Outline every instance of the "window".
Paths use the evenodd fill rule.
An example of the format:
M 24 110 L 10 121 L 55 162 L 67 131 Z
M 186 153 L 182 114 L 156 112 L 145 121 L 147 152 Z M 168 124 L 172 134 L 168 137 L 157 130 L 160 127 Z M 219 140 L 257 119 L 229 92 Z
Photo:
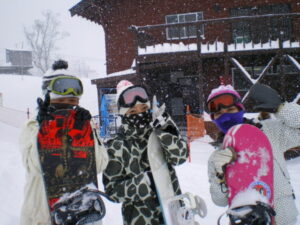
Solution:
M 166 29 L 167 38 L 168 40 L 173 39 L 180 39 L 193 38 L 197 37 L 197 30 L 195 25 L 192 25 L 188 26 L 178 26 L 170 27 Z M 203 20 L 203 13 L 201 12 L 194 12 L 196 13 L 177 14 L 171 15 L 167 15 L 166 18 L 166 23 L 169 24 L 177 24 L 181 23 L 194 22 L 198 21 Z M 203 36 L 204 28 L 203 30 L 203 25 L 201 25 L 200 31 Z
M 266 42 L 270 40 L 275 40 L 281 37 L 283 40 L 287 40 L 290 38 L 291 28 L 291 22 L 289 18 L 274 18 L 264 19 L 263 23 L 256 20 L 254 21 L 240 21 L 232 23 L 232 37 L 234 42 L 241 43 L 246 43 L 252 41 L 256 43 L 261 41 Z M 252 7 L 248 7 L 238 8 L 231 9 L 231 17 L 248 16 L 262 15 L 269 14 L 274 14 L 289 13 L 290 9 L 289 5 L 283 3 L 281 4 L 271 4 Z

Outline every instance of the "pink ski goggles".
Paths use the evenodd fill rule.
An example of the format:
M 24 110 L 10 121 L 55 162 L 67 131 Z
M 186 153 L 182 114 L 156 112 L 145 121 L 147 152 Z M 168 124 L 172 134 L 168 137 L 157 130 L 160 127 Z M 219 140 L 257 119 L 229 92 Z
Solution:
M 121 107 L 125 107 L 128 108 L 132 107 L 137 103 L 135 102 L 139 101 L 142 103 L 146 103 L 149 99 L 148 95 L 146 91 L 143 87 L 137 86 L 132 86 L 127 89 L 122 93 L 121 93 L 118 104 L 120 108 Z

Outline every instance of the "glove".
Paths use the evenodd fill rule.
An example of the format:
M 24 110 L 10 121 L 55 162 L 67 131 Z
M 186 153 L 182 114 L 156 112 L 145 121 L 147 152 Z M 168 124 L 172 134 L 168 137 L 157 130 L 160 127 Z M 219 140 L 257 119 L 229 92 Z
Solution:
M 75 110 L 76 111 L 75 118 L 77 120 L 90 120 L 92 117 L 89 111 L 84 108 L 83 108 L 79 106 L 77 106 Z
M 50 106 L 50 95 L 48 91 L 45 96 L 45 100 L 44 101 L 40 98 L 37 99 L 38 109 L 38 113 L 36 119 L 38 121 L 39 125 L 45 120 L 53 120 L 54 118 L 55 117 L 51 116 L 51 112 L 52 114 L 55 110 L 54 108 Z
M 158 107 L 157 100 L 156 96 L 154 95 L 153 99 L 152 108 L 152 124 L 151 122 L 152 127 L 157 128 L 159 128 L 165 125 L 168 117 L 168 115 L 165 111 L 166 108 L 165 103 L 162 106 Z
M 76 114 L 75 113 L 75 118 L 74 129 L 82 130 L 80 129 L 82 129 L 85 122 L 86 121 L 91 119 L 92 117 L 89 111 L 79 106 L 77 106 L 75 110 Z
M 257 83 L 251 87 L 249 94 L 249 97 L 255 101 L 258 104 L 254 106 L 254 109 L 260 111 L 270 112 L 272 113 L 277 112 L 279 106 L 282 102 L 282 100 L 277 91 L 266 85 L 261 84 Z
M 263 121 L 261 120 L 265 120 L 271 118 L 271 116 L 269 112 L 262 112 L 264 111 L 260 112 L 258 116 L 258 120 Z
M 229 147 L 227 147 L 224 149 L 215 151 L 213 154 L 212 163 L 213 161 L 214 165 L 218 177 L 222 177 L 224 174 L 224 170 L 226 165 L 236 160 L 236 153 L 233 148 Z

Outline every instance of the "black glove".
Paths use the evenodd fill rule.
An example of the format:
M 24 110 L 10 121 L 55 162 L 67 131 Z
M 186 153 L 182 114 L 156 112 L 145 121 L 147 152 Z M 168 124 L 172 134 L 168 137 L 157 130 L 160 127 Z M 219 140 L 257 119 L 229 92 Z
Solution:
M 77 129 L 81 130 L 83 126 L 85 121 L 90 120 L 92 117 L 89 111 L 79 106 L 77 106 L 75 110 L 76 114 L 75 115 L 75 119 L 74 128 Z
M 272 112 L 272 113 L 277 111 L 279 106 L 282 102 L 282 100 L 277 91 L 266 85 L 261 84 L 257 83 L 251 87 L 249 94 L 249 97 L 255 101 L 257 103 L 254 107 L 255 110 L 267 112 Z
M 75 118 L 77 120 L 90 120 L 92 117 L 89 111 L 79 106 L 77 106 L 75 110 L 76 111 Z
M 56 110 L 54 108 L 50 106 L 50 96 L 48 91 L 45 96 L 45 100 L 44 101 L 40 98 L 37 99 L 38 109 L 38 113 L 36 119 L 40 125 L 44 120 L 52 120 L 55 118 L 50 114 L 52 113 Z

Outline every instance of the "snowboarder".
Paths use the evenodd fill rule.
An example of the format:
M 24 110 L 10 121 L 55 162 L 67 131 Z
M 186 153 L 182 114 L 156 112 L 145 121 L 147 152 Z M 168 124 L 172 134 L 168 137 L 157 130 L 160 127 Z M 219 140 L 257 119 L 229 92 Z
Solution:
M 183 163 L 187 160 L 187 150 L 186 143 L 180 134 L 175 124 L 169 115 L 165 111 L 165 105 L 158 107 L 156 101 L 156 97 L 153 98 L 152 112 L 151 113 L 149 97 L 146 91 L 143 87 L 134 85 L 130 82 L 126 80 L 121 80 L 117 86 L 117 101 L 119 113 L 123 122 L 117 136 L 108 142 L 109 163 L 103 174 L 103 181 L 106 192 L 115 202 L 121 202 L 123 219 L 124 224 L 129 225 L 148 224 L 155 225 L 164 224 L 162 213 L 156 191 L 147 155 L 147 151 L 148 139 L 151 133 L 155 130 L 164 152 L 164 154 L 168 163 L 174 191 L 177 195 L 181 194 L 177 177 L 173 166 L 179 165 Z
M 89 111 L 79 106 L 79 100 L 83 92 L 83 87 L 80 79 L 69 72 L 67 62 L 60 60 L 54 63 L 51 69 L 47 71 L 43 77 L 42 91 L 45 96 L 45 101 L 38 97 L 38 112 L 36 117 L 31 119 L 25 124 L 20 137 L 20 145 L 23 162 L 26 169 L 26 175 L 25 196 L 22 209 L 20 225 L 47 225 L 54 224 L 49 208 L 64 194 L 68 194 L 68 191 L 75 191 L 81 188 L 85 181 L 90 181 L 97 178 L 96 175 L 104 170 L 108 162 L 108 157 L 105 149 L 99 139 L 97 133 L 91 120 L 91 115 Z M 64 126 L 69 126 L 63 131 L 68 130 L 67 136 L 61 133 L 63 129 L 58 128 Z M 90 187 L 84 187 L 84 193 L 89 192 Z M 61 186 L 51 184 L 59 181 Z M 101 224 L 101 220 L 93 224 Z M 70 137 L 66 140 L 61 137 Z M 90 167 L 92 171 L 85 169 Z M 94 166 L 86 167 L 87 164 Z M 47 188 L 50 184 L 53 186 Z M 67 123 L 62 121 L 70 121 Z M 55 173 L 51 173 L 54 169 Z
M 267 136 L 272 146 L 274 161 L 273 160 L 274 178 L 274 208 L 276 213 L 275 220 L 276 225 L 292 225 L 296 224 L 297 220 L 298 211 L 295 204 L 295 196 L 291 185 L 288 171 L 284 159 L 284 151 L 300 144 L 300 106 L 293 102 L 282 102 L 277 92 L 273 89 L 265 85 L 259 84 L 255 84 L 250 91 L 249 97 L 257 102 L 256 109 L 262 111 L 274 113 L 275 119 L 272 118 L 260 121 L 260 123 L 255 123 L 251 120 L 243 118 L 245 109 L 241 101 L 240 95 L 235 91 L 231 85 L 222 85 L 217 88 L 212 90 L 207 100 L 207 109 L 213 121 L 221 131 L 217 139 L 213 144 L 218 149 L 212 153 L 209 159 L 208 166 L 208 173 L 210 185 L 210 191 L 213 202 L 217 205 L 222 206 L 228 206 L 227 188 L 224 182 L 224 167 L 234 160 L 234 152 L 230 149 L 220 149 L 225 134 L 232 126 L 243 123 L 248 123 L 259 127 Z

